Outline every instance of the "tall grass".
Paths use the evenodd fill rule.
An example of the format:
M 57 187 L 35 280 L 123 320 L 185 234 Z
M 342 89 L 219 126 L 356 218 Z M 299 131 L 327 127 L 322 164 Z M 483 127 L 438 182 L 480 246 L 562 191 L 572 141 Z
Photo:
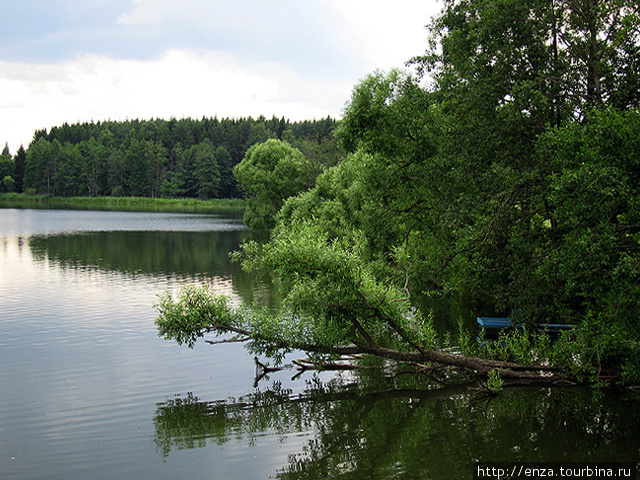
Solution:
M 170 199 L 166 198 L 130 197 L 55 197 L 47 195 L 33 195 L 13 193 L 0 194 L 0 207 L 64 208 L 120 210 L 133 211 L 168 211 L 199 212 L 204 213 L 229 209 L 238 210 L 244 208 L 245 202 L 241 199 L 215 199 L 205 200 L 189 198 Z

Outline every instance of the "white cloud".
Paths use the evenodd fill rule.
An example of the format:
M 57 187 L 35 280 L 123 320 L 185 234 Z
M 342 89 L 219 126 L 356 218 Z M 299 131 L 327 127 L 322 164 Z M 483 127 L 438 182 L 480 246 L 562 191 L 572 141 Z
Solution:
M 12 153 L 22 144 L 28 145 L 35 130 L 78 121 L 135 118 L 199 117 L 282 116 L 294 120 L 340 115 L 354 85 L 372 70 L 401 67 L 410 57 L 423 53 L 427 35 L 424 27 L 438 8 L 437 0 L 398 0 L 392 4 L 378 0 L 181 0 L 134 0 L 130 3 L 120 0 L 93 2 L 79 13 L 73 7 L 79 0 L 65 0 L 69 12 L 76 12 L 76 17 L 58 14 L 42 33 L 36 25 L 25 29 L 15 44 L 10 34 L 0 46 L 0 90 L 4 94 L 0 102 L 0 143 L 8 140 Z M 37 2 L 19 2 L 13 8 L 19 17 L 21 5 L 35 6 Z
M 350 81 L 325 82 L 303 77 L 283 65 L 267 62 L 246 66 L 228 55 L 213 53 L 197 53 L 181 50 L 171 50 L 160 58 L 146 61 L 122 60 L 98 56 L 86 56 L 58 65 L 28 65 L 16 63 L 0 62 L 0 89 L 12 100 L 0 105 L 0 137 L 7 139 L 13 153 L 21 143 L 27 146 L 36 128 L 46 128 L 66 122 L 134 118 L 206 117 L 281 116 L 294 120 L 318 118 L 328 115 L 338 116 L 352 86 Z
M 335 12 L 336 17 L 343 19 L 345 27 L 348 31 L 346 38 L 354 44 L 354 49 L 365 58 L 368 65 L 374 68 L 388 69 L 392 67 L 400 67 L 412 57 L 424 53 L 427 43 L 427 32 L 425 27 L 429 23 L 432 16 L 440 10 L 439 0 L 426 1 L 422 0 L 397 0 L 392 3 L 386 2 L 366 0 L 329 0 L 331 5 Z
M 134 8 L 122 14 L 118 19 L 118 24 L 125 25 L 145 25 L 157 23 L 163 20 L 168 20 L 175 21 L 184 18 L 190 18 L 197 21 L 206 18 L 205 14 L 210 14 L 207 11 L 207 3 L 211 6 L 215 5 L 216 1 L 203 2 L 191 0 L 181 0 L 180 2 L 156 0 L 133 0 Z
M 327 0 L 240 0 L 232 2 L 219 0 L 183 0 L 179 3 L 172 0 L 135 0 L 132 8 L 118 16 L 117 26 L 122 35 L 136 35 L 148 49 L 150 42 L 157 48 L 169 43 L 185 48 L 232 53 L 245 61 L 277 61 L 291 64 L 310 72 L 333 67 L 347 70 L 360 61 L 357 53 L 348 50 L 340 40 L 340 32 L 344 25 L 335 15 Z

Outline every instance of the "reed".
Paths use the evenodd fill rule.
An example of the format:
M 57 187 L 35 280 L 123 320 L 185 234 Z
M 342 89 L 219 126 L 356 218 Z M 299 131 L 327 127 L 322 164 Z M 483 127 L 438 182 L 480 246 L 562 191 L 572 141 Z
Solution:
M 168 211 L 205 212 L 231 209 L 235 210 L 244 209 L 245 201 L 241 199 L 213 199 L 205 200 L 190 198 L 170 198 L 124 197 L 58 197 L 47 195 L 33 195 L 22 193 L 5 193 L 0 195 L 0 207 L 19 207 L 26 208 L 30 207 L 93 209 L 148 211 Z

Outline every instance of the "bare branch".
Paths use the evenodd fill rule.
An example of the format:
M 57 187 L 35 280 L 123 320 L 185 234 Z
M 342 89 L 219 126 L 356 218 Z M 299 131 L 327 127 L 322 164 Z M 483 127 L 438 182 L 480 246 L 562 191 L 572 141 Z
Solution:
M 250 337 L 233 337 L 235 338 L 219 340 L 215 341 L 211 340 L 204 340 L 206 344 L 207 343 L 213 345 L 217 344 L 232 343 L 242 343 L 246 342 L 250 340 Z

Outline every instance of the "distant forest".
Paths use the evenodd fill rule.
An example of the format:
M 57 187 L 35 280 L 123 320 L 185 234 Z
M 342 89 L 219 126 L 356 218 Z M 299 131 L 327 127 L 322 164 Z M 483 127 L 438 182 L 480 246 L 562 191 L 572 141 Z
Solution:
M 232 174 L 233 167 L 241 161 L 250 146 L 273 138 L 285 141 L 297 148 L 312 162 L 329 166 L 337 164 L 343 155 L 332 133 L 338 122 L 330 117 L 319 120 L 296 122 L 275 118 L 260 118 L 225 119 L 207 118 L 196 120 L 192 118 L 113 121 L 67 124 L 36 132 L 27 150 L 22 147 L 13 155 L 5 148 L 0 158 L 0 192 L 21 192 L 59 196 L 113 196 L 224 198 L 236 198 L 244 196 Z

